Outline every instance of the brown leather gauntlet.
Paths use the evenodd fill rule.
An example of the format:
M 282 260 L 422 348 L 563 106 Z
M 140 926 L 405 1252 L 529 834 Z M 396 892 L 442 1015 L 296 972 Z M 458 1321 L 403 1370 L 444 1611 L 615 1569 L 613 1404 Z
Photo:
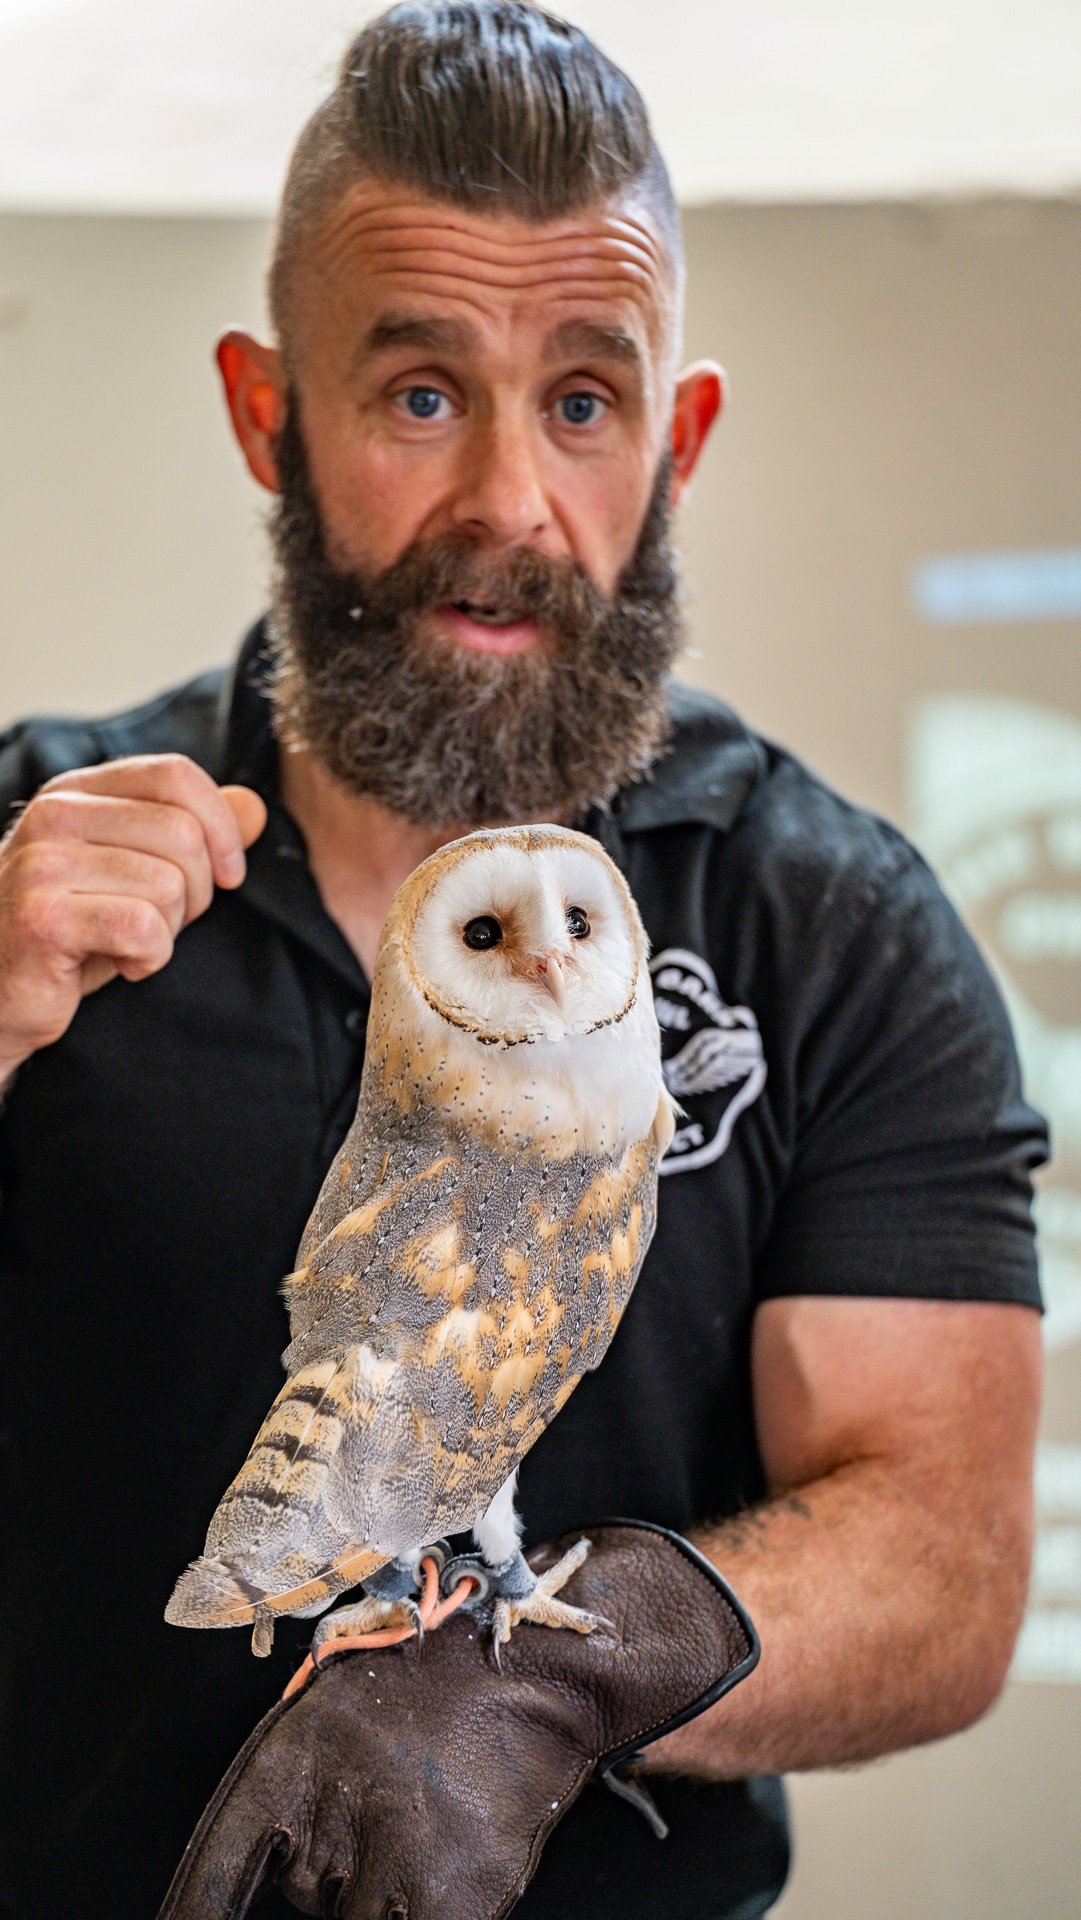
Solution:
M 272 1708 L 255 1729 L 213 1795 L 180 1864 L 158 1920 L 241 1920 L 260 1887 L 273 1882 L 301 1912 L 350 1920 L 501 1920 L 522 1893 L 551 1831 L 596 1769 L 608 1776 L 646 1744 L 709 1706 L 755 1665 L 758 1649 L 753 1629 L 723 1580 L 686 1540 L 665 1530 L 629 1521 L 585 1529 L 593 1550 L 560 1596 L 607 1618 L 616 1630 L 586 1634 L 525 1624 L 516 1628 L 497 1669 L 483 1618 L 464 1610 L 418 1643 L 330 1658 L 305 1690 Z M 573 1534 L 529 1556 L 538 1572 L 575 1542 Z

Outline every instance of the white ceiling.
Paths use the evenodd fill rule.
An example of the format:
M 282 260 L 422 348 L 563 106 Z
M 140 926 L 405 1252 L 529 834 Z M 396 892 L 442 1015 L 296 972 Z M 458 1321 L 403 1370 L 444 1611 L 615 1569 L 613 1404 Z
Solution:
M 1056 193 L 1081 190 L 1081 0 L 579 0 L 567 9 L 634 76 L 645 94 L 681 200 L 814 201 L 989 191 Z M 322 92 L 351 33 L 380 7 L 346 0 L 0 0 L 0 208 L 34 210 L 266 213 L 274 204 L 291 141 Z

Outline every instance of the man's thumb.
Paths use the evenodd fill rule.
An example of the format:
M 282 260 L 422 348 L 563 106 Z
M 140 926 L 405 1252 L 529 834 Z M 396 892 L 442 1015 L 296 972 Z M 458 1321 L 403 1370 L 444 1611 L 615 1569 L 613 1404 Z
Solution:
M 243 847 L 247 848 L 257 839 L 264 829 L 267 819 L 267 808 L 261 797 L 250 788 L 239 785 L 226 785 L 219 790 L 234 813 L 241 833 Z

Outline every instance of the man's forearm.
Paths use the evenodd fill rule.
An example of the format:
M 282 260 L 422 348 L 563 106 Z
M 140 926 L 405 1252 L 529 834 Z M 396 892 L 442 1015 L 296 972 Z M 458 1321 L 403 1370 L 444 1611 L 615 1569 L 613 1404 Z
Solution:
M 954 1514 L 921 1501 L 918 1485 L 899 1495 L 897 1473 L 884 1462 L 867 1459 L 849 1465 L 695 1536 L 696 1542 L 732 1583 L 762 1638 L 762 1658 L 756 1671 L 718 1706 L 646 1750 L 649 1766 L 722 1778 L 857 1762 L 958 1730 L 984 1712 L 1002 1685 L 1023 1607 L 1029 1557 L 1025 1524 L 985 1525 L 979 1514 Z

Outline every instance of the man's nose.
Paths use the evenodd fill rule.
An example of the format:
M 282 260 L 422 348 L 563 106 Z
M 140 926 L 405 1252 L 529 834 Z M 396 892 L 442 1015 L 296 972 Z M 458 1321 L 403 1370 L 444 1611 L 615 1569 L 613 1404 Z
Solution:
M 453 521 L 458 530 L 502 544 L 519 544 L 537 539 L 549 527 L 552 517 L 542 470 L 543 451 L 528 422 L 502 419 L 477 427 L 463 451 L 463 464 L 453 503 Z

